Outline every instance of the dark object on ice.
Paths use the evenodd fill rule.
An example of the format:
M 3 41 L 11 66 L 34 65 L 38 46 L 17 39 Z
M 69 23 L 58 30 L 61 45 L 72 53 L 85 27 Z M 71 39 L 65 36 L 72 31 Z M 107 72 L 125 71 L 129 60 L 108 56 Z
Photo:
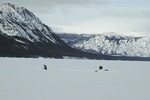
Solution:
M 106 71 L 110 71 L 107 69 L 103 70 Z
M 99 66 L 99 70 L 102 70 L 104 68 L 101 66 Z
M 98 72 L 98 70 L 95 70 L 95 72 Z
M 45 65 L 44 64 L 44 69 L 47 70 L 47 66 Z

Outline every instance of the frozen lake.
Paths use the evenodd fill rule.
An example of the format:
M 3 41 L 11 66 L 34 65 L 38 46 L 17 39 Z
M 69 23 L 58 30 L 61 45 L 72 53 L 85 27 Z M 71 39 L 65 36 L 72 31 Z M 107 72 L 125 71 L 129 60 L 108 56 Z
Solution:
M 41 58 L 37 59 L 27 58 L 0 58 L 0 100 L 150 100 L 150 62 L 123 61 L 116 61 L 94 60 L 88 60 L 54 59 L 47 59 Z M 98 70 L 98 67 L 102 65 L 105 68 L 102 70 Z M 44 64 L 48 66 L 48 70 L 44 70 L 43 67 Z M 103 71 L 107 69 L 110 71 Z M 95 72 L 96 69 L 99 72 Z

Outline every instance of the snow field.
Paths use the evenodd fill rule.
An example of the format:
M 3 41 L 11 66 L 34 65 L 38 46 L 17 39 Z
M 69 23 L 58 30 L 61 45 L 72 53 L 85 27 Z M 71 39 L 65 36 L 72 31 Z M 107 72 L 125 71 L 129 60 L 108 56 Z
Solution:
M 47 59 L 41 58 L 37 59 L 27 58 L 0 58 L 0 100 L 150 100 L 150 77 L 149 79 L 150 73 L 150 62 L 115 61 L 95 60 L 85 60 L 63 59 Z M 102 65 L 105 68 L 102 70 L 98 70 L 98 67 Z M 48 66 L 48 70 L 43 70 L 44 64 Z M 104 71 L 104 69 L 108 69 L 110 71 Z M 96 69 L 99 72 L 95 72 Z

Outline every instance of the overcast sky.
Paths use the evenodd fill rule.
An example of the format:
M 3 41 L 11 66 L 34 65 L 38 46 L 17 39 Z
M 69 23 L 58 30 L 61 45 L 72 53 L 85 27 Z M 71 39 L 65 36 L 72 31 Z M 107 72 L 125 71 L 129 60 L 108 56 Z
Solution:
M 0 3 L 8 2 L 11 3 L 16 4 L 16 5 L 25 7 L 28 9 L 41 19 L 41 21 L 48 25 L 49 26 L 56 32 L 61 32 L 82 33 L 101 33 L 106 32 L 127 33 L 141 33 L 145 32 L 150 33 L 150 0 L 0 0 Z

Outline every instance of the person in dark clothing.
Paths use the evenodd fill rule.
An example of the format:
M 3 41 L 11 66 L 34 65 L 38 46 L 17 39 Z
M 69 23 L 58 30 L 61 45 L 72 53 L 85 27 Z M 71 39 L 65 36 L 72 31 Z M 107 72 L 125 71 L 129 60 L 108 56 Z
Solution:
M 44 64 L 44 69 L 47 70 L 47 66 L 45 65 Z
M 102 70 L 104 68 L 101 66 L 99 66 L 99 70 Z

